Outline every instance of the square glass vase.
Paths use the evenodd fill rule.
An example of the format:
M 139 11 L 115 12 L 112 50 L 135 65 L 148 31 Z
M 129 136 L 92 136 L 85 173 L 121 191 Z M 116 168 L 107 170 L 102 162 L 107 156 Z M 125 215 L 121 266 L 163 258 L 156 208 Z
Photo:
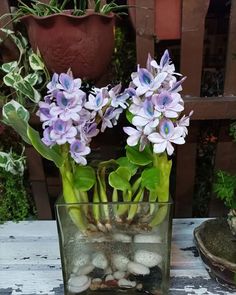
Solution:
M 172 206 L 172 202 L 159 203 L 141 202 L 136 203 L 132 202 L 123 203 L 87 203 L 65 204 L 62 199 L 57 202 L 56 207 L 57 227 L 58 229 L 64 286 L 64 295 L 87 294 L 168 294 L 169 286 L 170 251 L 172 220 L 171 210 Z M 72 217 L 77 211 L 80 216 L 79 222 Z M 83 226 L 79 223 L 82 222 Z

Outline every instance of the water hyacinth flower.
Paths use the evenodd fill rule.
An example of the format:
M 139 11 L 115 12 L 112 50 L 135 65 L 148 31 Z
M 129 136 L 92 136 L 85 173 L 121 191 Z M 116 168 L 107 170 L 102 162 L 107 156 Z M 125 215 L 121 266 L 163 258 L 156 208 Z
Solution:
M 79 140 L 75 140 L 70 146 L 70 152 L 71 156 L 75 161 L 77 164 L 86 165 L 87 163 L 87 161 L 85 157 L 84 156 L 88 155 L 90 152 L 91 151 L 89 147 L 85 145 L 82 141 Z
M 159 128 L 159 132 L 155 132 L 153 133 L 148 136 L 149 141 L 153 143 L 153 151 L 156 153 L 161 153 L 165 151 L 166 150 L 168 154 L 168 155 L 172 155 L 174 151 L 174 149 L 172 145 L 172 143 L 179 144 L 184 144 L 185 142 L 182 131 L 183 130 L 179 127 L 174 127 L 174 125 L 172 121 L 168 119 L 163 119 L 160 123 Z
M 57 105 L 53 106 L 50 110 L 50 114 L 53 116 L 59 116 L 60 119 L 66 121 L 72 119 L 76 121 L 78 121 L 80 118 L 79 113 L 82 108 L 80 99 L 79 99 L 76 97 L 69 99 L 71 100 L 66 99 L 66 98 L 63 92 L 58 92 L 56 96 L 56 99 Z
M 79 124 L 78 126 L 79 136 L 82 141 L 87 144 L 89 144 L 91 142 L 92 138 L 99 134 L 99 129 L 97 127 L 97 123 L 93 122 L 92 123 L 88 122 L 83 123 L 85 124 Z
M 143 151 L 148 142 L 147 136 L 144 134 L 142 128 L 137 127 L 137 129 L 132 127 L 124 127 L 123 129 L 126 134 L 130 136 L 127 139 L 127 144 L 130 146 L 136 146 L 139 142 L 139 150 L 142 151 Z
M 58 119 L 53 123 L 52 128 L 50 135 L 51 139 L 60 145 L 65 144 L 66 142 L 70 143 L 74 141 L 76 134 L 77 136 L 77 131 L 75 127 L 73 126 L 72 125 L 72 121 L 64 121 L 60 119 Z
M 120 115 L 123 111 L 122 107 L 117 109 L 113 107 L 108 107 L 110 108 L 107 108 L 104 114 L 101 118 L 102 119 L 101 132 L 104 132 L 106 128 L 111 128 L 116 125 Z
M 107 93 L 107 90 L 104 88 L 94 96 L 93 94 L 89 94 L 88 100 L 85 104 L 85 106 L 88 110 L 99 111 L 108 103 L 108 97 L 106 97 Z
M 135 116 L 134 116 L 132 120 L 132 124 L 139 127 L 144 127 L 143 132 L 147 135 L 151 133 L 157 126 L 159 123 L 159 118 L 161 114 L 161 113 L 154 109 L 154 106 L 151 100 L 152 99 L 146 99 L 143 104 L 143 106 L 139 113 Z
M 164 72 L 156 75 L 156 77 L 155 77 L 146 69 L 142 68 L 138 68 L 138 69 L 137 73 L 133 73 L 132 76 L 133 82 L 136 87 L 137 87 L 136 91 L 136 95 L 139 96 L 145 94 L 146 97 L 150 96 L 160 87 L 162 83 L 165 79 L 167 75 L 168 74 Z
M 134 127 L 125 127 L 124 132 L 128 134 L 127 144 L 131 146 L 139 145 L 139 149 L 142 150 L 150 142 L 154 153 L 162 153 L 166 151 L 169 155 L 173 154 L 174 149 L 172 144 L 182 144 L 186 141 L 184 139 L 187 134 L 187 128 L 189 124 L 189 116 L 185 116 L 178 120 L 180 114 L 184 109 L 184 102 L 181 96 L 178 92 L 182 90 L 182 84 L 187 77 L 183 77 L 179 82 L 176 77 L 181 74 L 175 73 L 175 68 L 171 61 L 168 50 L 166 50 L 163 55 L 159 64 L 148 54 L 146 69 L 138 67 L 137 72 L 131 75 L 132 80 L 129 89 L 131 100 L 128 110 L 133 116 L 132 119 L 132 123 Z
M 152 96 L 152 101 L 155 106 L 155 108 L 158 112 L 163 113 L 164 116 L 168 118 L 177 118 L 180 112 L 183 111 L 184 107 L 180 103 L 180 95 L 177 93 L 173 93 L 166 91 L 164 91 L 159 94 L 156 94 Z
M 187 128 L 190 124 L 190 117 L 192 116 L 193 112 L 194 111 L 191 111 L 188 116 L 184 115 L 182 116 L 184 117 L 180 118 L 180 120 L 176 122 L 177 126 L 181 128 L 182 128 L 182 136 L 184 137 L 188 134 L 188 130 Z

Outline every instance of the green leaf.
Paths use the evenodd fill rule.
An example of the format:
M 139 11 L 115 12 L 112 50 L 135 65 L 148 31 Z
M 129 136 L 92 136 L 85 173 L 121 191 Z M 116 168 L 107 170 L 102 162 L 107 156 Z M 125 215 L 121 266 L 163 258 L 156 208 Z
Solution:
M 28 125 L 29 115 L 28 111 L 21 105 L 17 102 L 13 100 L 3 106 L 3 110 L 2 112 L 3 118 L 3 122 L 8 125 L 12 127 L 22 138 L 26 143 L 31 144 L 27 134 L 27 129 Z
M 40 98 L 40 95 L 37 90 L 34 89 L 28 81 L 24 80 L 17 82 L 14 84 L 14 88 L 18 91 L 20 92 L 31 100 L 36 103 L 39 102 Z
M 12 73 L 8 73 L 7 75 L 3 77 L 3 82 L 4 82 L 6 86 L 13 87 L 13 86 L 15 82 L 15 81 L 14 77 Z
M 130 190 L 131 188 L 131 186 L 129 182 L 131 177 L 131 174 L 128 168 L 124 167 L 119 167 L 118 169 L 114 171 L 109 174 L 109 180 L 108 178 L 109 184 L 114 188 L 123 191 Z
M 16 61 L 12 61 L 14 62 L 4 63 L 2 66 L 2 70 L 7 73 L 8 73 L 14 70 L 17 66 L 17 62 Z
M 132 147 L 131 147 L 127 145 L 126 148 L 126 155 L 130 162 L 137 165 L 144 166 L 149 164 L 153 162 L 152 154 L 149 148 L 147 146 L 143 151 L 139 151 L 139 150 L 138 146 Z
M 37 73 L 32 73 L 30 74 L 29 74 L 23 79 L 33 86 L 37 83 L 39 76 Z
M 151 191 L 155 191 L 158 187 L 160 184 L 160 169 L 155 167 L 151 167 L 153 168 L 146 169 L 143 171 L 141 175 L 142 179 L 142 186 L 147 188 L 147 189 Z
M 138 166 L 130 162 L 127 157 L 121 157 L 116 160 L 116 161 L 119 166 L 128 168 L 131 174 L 131 175 L 135 175 L 136 171 L 137 173 Z
M 93 168 L 89 166 L 76 166 L 74 177 L 74 184 L 77 189 L 81 191 L 87 191 L 91 189 L 92 188 L 96 181 L 96 177 L 95 172 Z
M 44 63 L 42 61 L 41 57 L 38 55 L 34 53 L 32 53 L 29 57 L 29 62 L 31 67 L 34 71 L 43 70 L 44 68 Z
M 132 120 L 134 116 L 127 108 L 126 113 L 126 118 L 132 125 Z
M 30 139 L 31 143 L 38 152 L 45 158 L 49 160 L 54 162 L 57 167 L 59 168 L 63 165 L 64 161 L 61 155 L 52 147 L 51 148 L 46 146 L 42 141 L 38 132 L 28 125 L 27 132 L 28 138 Z

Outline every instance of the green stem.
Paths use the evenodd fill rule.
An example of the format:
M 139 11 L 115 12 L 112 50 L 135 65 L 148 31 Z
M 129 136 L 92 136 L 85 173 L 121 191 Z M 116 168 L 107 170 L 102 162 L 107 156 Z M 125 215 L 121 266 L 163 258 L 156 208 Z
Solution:
M 105 167 L 103 167 L 100 169 L 98 168 L 97 172 L 97 176 L 98 180 L 99 190 L 100 198 L 103 203 L 108 203 L 108 201 L 106 193 L 105 175 Z M 103 211 L 106 222 L 110 220 L 109 213 L 109 209 L 108 205 L 102 205 L 101 208 Z
M 97 224 L 100 220 L 100 210 L 99 206 L 101 205 L 97 204 L 101 201 L 100 200 L 98 193 L 97 182 L 94 187 L 93 202 L 94 203 L 92 207 L 93 211 L 93 216 Z
M 134 200 L 133 201 L 135 204 L 130 205 L 130 207 L 127 219 L 129 223 L 130 222 L 133 220 L 133 219 L 138 209 L 138 202 L 142 201 L 144 192 L 144 189 L 142 188 L 141 187 L 137 194 Z
M 61 147 L 62 153 L 63 156 L 65 160 L 63 165 L 60 168 L 60 172 L 62 177 L 63 193 L 65 203 L 69 205 L 67 207 L 70 216 L 75 225 L 83 232 L 86 232 L 87 227 L 87 223 L 85 221 L 84 215 L 81 209 L 82 209 L 80 205 L 77 204 L 78 202 L 75 189 L 74 190 L 73 179 L 73 175 L 71 170 L 71 166 L 68 157 L 68 147 L 65 145 Z
M 112 197 L 112 201 L 113 203 L 117 203 L 118 201 L 118 193 L 117 189 L 114 188 L 113 190 Z M 113 204 L 114 208 L 113 206 L 114 210 L 115 215 L 117 213 L 118 205 Z
M 124 215 L 128 210 L 129 208 L 129 204 L 120 204 L 118 209 L 117 211 L 117 215 L 120 216 Z M 126 191 L 125 191 L 122 193 L 123 197 L 123 202 L 131 202 L 132 200 L 132 191 L 130 190 Z
M 160 203 L 165 203 L 169 201 L 169 186 L 170 174 L 172 165 L 172 161 L 168 160 L 167 153 L 157 154 L 153 153 L 153 166 L 158 168 L 160 171 L 160 183 L 156 190 L 151 193 L 150 194 L 151 201 L 154 202 L 158 199 L 159 204 Z M 149 225 L 153 227 L 161 223 L 165 218 L 168 211 L 168 204 L 164 204 L 159 206 L 161 207 L 158 209 Z M 154 208 L 155 204 L 153 204 L 154 206 L 150 206 L 150 213 L 153 213 L 155 208 Z

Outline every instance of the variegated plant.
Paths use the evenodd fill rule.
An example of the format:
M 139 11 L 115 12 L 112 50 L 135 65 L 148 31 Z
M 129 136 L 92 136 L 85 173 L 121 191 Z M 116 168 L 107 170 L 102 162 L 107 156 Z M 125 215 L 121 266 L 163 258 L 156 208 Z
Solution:
M 44 84 L 48 82 L 50 78 L 47 70 L 44 65 L 39 53 L 38 54 L 34 54 L 26 38 L 19 32 L 15 33 L 8 29 L 0 29 L 5 33 L 6 37 L 8 37 L 14 42 L 17 47 L 19 52 L 19 56 L 17 60 L 2 64 L 1 69 L 4 74 L 3 78 L 3 82 L 5 86 L 10 87 L 10 92 L 6 96 L 8 101 L 10 97 L 14 97 L 15 100 L 22 104 L 26 106 L 30 103 L 36 104 L 40 101 L 41 97 L 40 93 L 45 86 Z

